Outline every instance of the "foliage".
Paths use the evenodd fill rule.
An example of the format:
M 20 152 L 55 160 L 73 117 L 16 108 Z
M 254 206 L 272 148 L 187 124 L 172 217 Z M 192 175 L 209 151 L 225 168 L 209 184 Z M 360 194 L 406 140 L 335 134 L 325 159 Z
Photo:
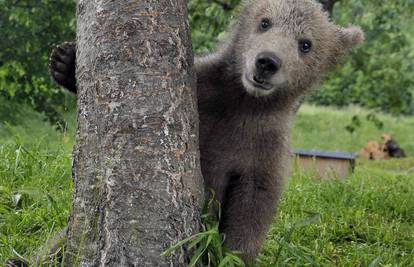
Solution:
M 67 100 L 67 96 L 59 89 L 52 82 L 47 69 L 49 54 L 54 45 L 64 40 L 74 40 L 75 16 L 75 0 L 0 0 L 0 25 L 2 37 L 0 41 L 0 95 L 7 96 L 11 101 L 28 103 L 38 111 L 44 112 L 49 120 L 55 123 L 62 120 L 61 115 L 64 111 Z
M 359 128 L 361 127 L 361 118 L 357 115 L 356 115 L 352 117 L 351 122 L 350 124 L 345 127 L 346 130 L 352 134 L 353 133 Z M 373 113 L 368 113 L 370 114 L 366 115 L 366 120 L 367 122 L 371 122 L 380 130 L 382 130 L 384 127 L 384 123 Z
M 342 106 L 350 104 L 358 104 L 370 108 L 378 109 L 395 114 L 414 114 L 413 98 L 414 88 L 414 42 L 410 41 L 410 35 L 405 26 L 414 23 L 411 15 L 414 10 L 414 1 L 384 1 L 379 5 L 377 1 L 347 0 L 341 0 L 335 6 L 334 19 L 343 25 L 354 24 L 361 25 L 366 34 L 366 41 L 344 65 L 336 69 L 318 91 L 310 98 L 312 102 L 325 105 L 333 105 Z
M 357 162 L 357 171 L 350 179 L 342 181 L 321 181 L 297 172 L 293 173 L 292 178 L 283 195 L 278 211 L 259 259 L 258 266 L 368 266 L 372 263 L 379 262 L 377 266 L 414 266 L 414 253 L 412 245 L 414 241 L 414 199 L 412 195 L 414 188 L 414 161 L 412 157 L 404 160 L 397 160 L 373 162 Z M 26 107 L 18 107 L 24 111 L 24 116 L 16 116 L 19 125 L 0 125 L 0 265 L 8 258 L 21 254 L 25 258 L 30 258 L 45 241 L 50 239 L 66 225 L 70 206 L 72 187 L 70 154 L 73 142 L 75 119 L 75 113 L 67 114 L 70 133 L 60 133 L 44 122 L 42 116 Z M 414 132 L 414 118 L 396 118 L 388 115 L 376 114 L 384 124 L 384 129 L 378 130 L 373 122 L 364 123 L 351 134 L 343 129 L 355 114 L 365 119 L 369 112 L 354 107 L 341 110 L 304 105 L 300 110 L 295 122 L 293 141 L 296 147 L 357 151 L 369 140 L 378 136 L 384 131 L 394 134 L 399 143 L 410 155 L 414 155 L 414 140 L 408 133 Z M 212 219 L 207 231 L 215 228 Z M 5 105 L 0 98 L 0 109 Z M 215 229 L 210 235 L 218 236 Z M 207 235 L 203 237 L 205 244 L 208 239 Z
M 411 15 L 414 10 L 414 0 L 385 1 L 380 4 L 373 0 L 336 0 L 333 18 L 344 26 L 351 23 L 362 25 L 367 35 L 367 41 L 346 63 L 331 74 L 320 90 L 311 97 L 310 101 L 318 104 L 343 106 L 350 104 L 356 104 L 397 114 L 410 114 L 414 112 L 413 98 L 414 88 L 414 31 L 410 25 L 414 22 Z M 37 110 L 46 114 L 48 119 L 53 122 L 62 121 L 61 115 L 73 99 L 61 90 L 52 82 L 47 69 L 48 57 L 52 48 L 55 44 L 74 39 L 75 17 L 75 0 L 0 0 L 0 26 L 3 38 L 0 39 L 0 95 L 7 97 L 10 101 L 27 103 Z M 226 29 L 240 9 L 240 0 L 188 0 L 190 26 L 192 30 L 193 46 L 196 52 L 203 53 L 212 49 L 225 34 Z
M 233 19 L 235 14 L 239 11 L 240 5 L 237 4 L 241 1 L 239 0 L 219 0 L 215 1 L 195 0 L 188 1 L 189 19 L 194 50 L 199 53 L 203 53 L 209 51 L 214 48 L 218 40 L 225 35 L 227 29 Z M 227 6 L 229 8 L 223 8 L 223 4 Z

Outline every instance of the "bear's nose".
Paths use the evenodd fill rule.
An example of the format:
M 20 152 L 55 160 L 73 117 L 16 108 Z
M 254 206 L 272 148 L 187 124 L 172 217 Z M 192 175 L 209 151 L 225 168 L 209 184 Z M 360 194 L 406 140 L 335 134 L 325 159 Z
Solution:
M 281 60 L 274 53 L 270 52 L 262 52 L 257 56 L 256 60 L 256 64 L 257 74 L 263 77 L 264 78 L 268 78 L 277 72 L 281 67 Z

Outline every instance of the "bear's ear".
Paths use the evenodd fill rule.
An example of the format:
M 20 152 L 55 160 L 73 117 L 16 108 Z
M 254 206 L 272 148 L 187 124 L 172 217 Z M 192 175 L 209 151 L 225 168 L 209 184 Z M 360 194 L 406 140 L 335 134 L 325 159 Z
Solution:
M 364 40 L 364 34 L 360 27 L 354 26 L 349 26 L 351 27 L 343 28 L 339 28 L 338 30 L 339 40 L 342 45 L 342 49 L 343 48 L 348 51 L 353 49 L 354 48 Z

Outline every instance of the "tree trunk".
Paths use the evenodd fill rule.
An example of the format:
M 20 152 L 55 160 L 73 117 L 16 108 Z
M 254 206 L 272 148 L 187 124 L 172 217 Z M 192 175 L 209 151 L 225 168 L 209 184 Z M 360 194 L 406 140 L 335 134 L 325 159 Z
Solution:
M 102 1 L 78 0 L 77 50 L 78 114 L 77 144 L 74 153 L 73 171 L 75 183 L 72 212 L 69 223 L 67 248 L 65 254 L 65 266 L 186 266 L 185 252 L 181 251 L 168 258 L 164 258 L 159 255 L 173 244 L 198 231 L 201 205 L 203 201 L 203 184 L 199 164 L 198 137 L 198 119 L 192 51 L 187 22 L 186 0 L 136 0 Z

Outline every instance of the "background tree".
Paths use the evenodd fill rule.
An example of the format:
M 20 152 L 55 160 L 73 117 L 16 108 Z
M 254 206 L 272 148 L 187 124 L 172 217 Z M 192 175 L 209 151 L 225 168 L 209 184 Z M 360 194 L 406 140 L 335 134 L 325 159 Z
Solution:
M 407 26 L 414 23 L 412 15 L 414 11 L 414 1 L 384 1 L 379 5 L 377 1 L 342 0 L 335 5 L 334 16 L 335 20 L 342 24 L 354 23 L 362 26 L 366 34 L 366 41 L 356 52 L 352 58 L 330 75 L 319 91 L 318 91 L 309 99 L 316 104 L 344 106 L 351 104 L 355 104 L 395 114 L 414 114 L 413 94 L 414 90 L 414 41 L 412 28 Z
M 414 0 L 383 1 L 380 6 L 376 0 L 320 0 L 328 11 L 332 10 L 333 19 L 343 25 L 352 24 L 362 25 L 366 33 L 367 39 L 365 43 L 345 65 L 341 65 L 309 100 L 315 104 L 340 106 L 355 104 L 396 114 L 414 114 L 413 101 L 414 84 L 413 80 L 414 40 L 413 24 Z M 75 0 L 0 0 L 0 25 L 3 36 L 0 40 L 0 97 L 7 98 L 8 102 L 23 102 L 46 114 L 50 121 L 55 122 L 60 121 L 65 110 L 72 108 L 73 98 L 63 93 L 51 81 L 46 67 L 49 55 L 54 44 L 69 40 L 74 40 L 75 12 Z M 219 39 L 223 36 L 228 25 L 239 10 L 241 0 L 187 0 L 194 49 L 198 52 L 204 52 L 214 47 Z M 16 108 L 12 108 L 7 114 L 12 114 Z
M 11 101 L 28 104 L 38 111 L 45 113 L 52 123 L 62 122 L 62 114 L 66 107 L 70 106 L 72 99 L 65 94 L 51 81 L 47 68 L 48 58 L 52 47 L 63 40 L 74 40 L 75 16 L 75 1 L 71 0 L 0 0 L 0 27 L 1 31 L 0 46 L 0 96 L 5 97 Z
M 78 120 L 77 143 L 74 155 L 74 173 L 75 185 L 72 214 L 69 221 L 68 242 L 65 254 L 65 266 L 187 266 L 184 250 L 168 258 L 159 256 L 162 252 L 175 243 L 198 231 L 201 204 L 203 200 L 203 185 L 199 165 L 195 77 L 192 67 L 192 50 L 188 32 L 186 7 L 184 0 L 158 1 L 98 1 L 80 0 L 78 4 L 77 47 L 78 51 L 77 66 L 78 88 Z

